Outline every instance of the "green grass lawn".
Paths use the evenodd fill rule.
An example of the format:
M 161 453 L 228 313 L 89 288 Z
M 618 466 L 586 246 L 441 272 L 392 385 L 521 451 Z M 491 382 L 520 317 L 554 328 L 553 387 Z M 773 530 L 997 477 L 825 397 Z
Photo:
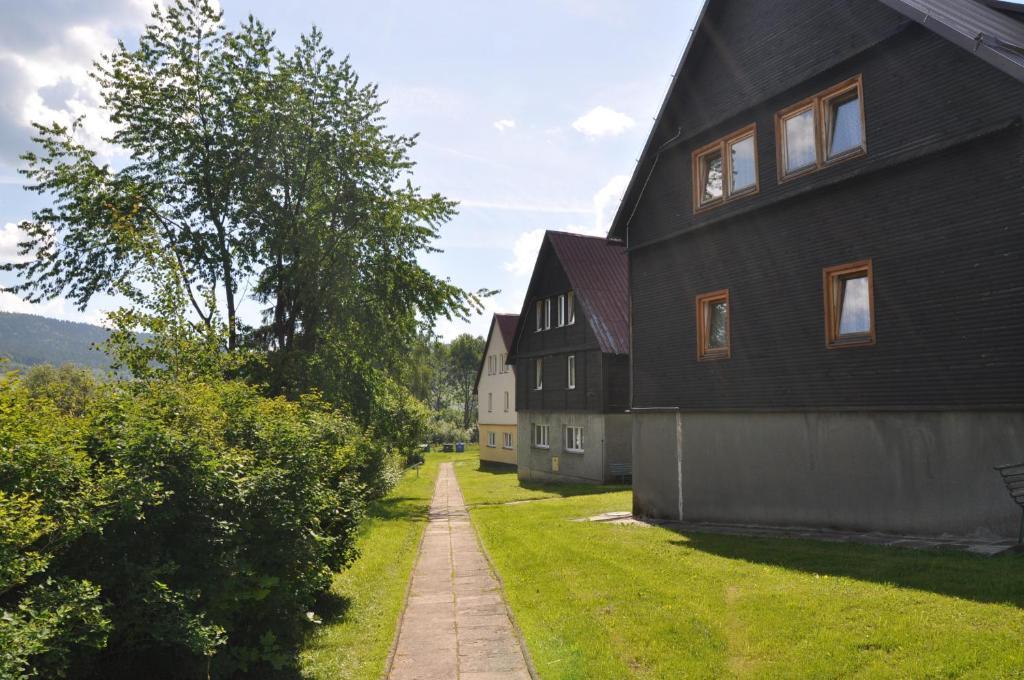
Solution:
M 444 454 L 429 454 L 419 474 L 409 470 L 388 497 L 372 506 L 358 542 L 360 556 L 350 568 L 335 577 L 323 623 L 307 642 L 300 654 L 301 677 L 327 680 L 376 678 L 382 675 L 404 601 L 408 582 L 427 517 L 427 512 L 440 462 L 451 457 Z
M 549 487 L 520 488 L 515 475 L 479 471 L 472 456 L 457 457 L 456 470 L 474 523 L 505 584 L 508 599 L 540 675 L 546 679 L 756 677 L 947 677 L 1024 678 L 1024 557 L 985 558 L 959 553 L 936 553 L 784 539 L 755 539 L 570 521 L 603 512 L 630 509 L 630 492 Z M 502 506 L 499 502 L 547 497 L 546 501 Z

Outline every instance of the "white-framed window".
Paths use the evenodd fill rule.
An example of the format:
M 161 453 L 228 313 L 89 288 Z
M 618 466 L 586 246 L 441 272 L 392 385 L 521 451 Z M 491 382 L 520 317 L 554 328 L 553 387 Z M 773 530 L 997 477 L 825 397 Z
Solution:
M 583 427 L 577 426 L 566 426 L 565 431 L 565 450 L 572 452 L 583 452 L 584 448 L 584 444 Z
M 544 326 L 545 330 L 550 329 L 552 322 L 552 302 L 551 298 L 544 299 Z
M 487 433 L 487 446 L 491 448 L 496 448 L 496 433 L 492 431 Z
M 512 433 L 505 432 L 503 440 L 503 448 L 508 449 L 513 449 L 513 437 Z
M 567 358 L 567 388 L 571 390 L 576 388 L 576 374 L 575 355 L 569 355 Z
M 535 390 L 543 390 L 543 359 L 538 357 L 535 361 Z
M 567 325 L 573 325 L 575 322 L 575 298 L 574 291 L 569 291 L 567 294 Z
M 534 446 L 537 448 L 549 448 L 549 438 L 550 426 L 546 425 L 534 424 L 533 427 Z
M 504 391 L 504 411 L 509 413 L 510 407 L 510 395 L 509 391 Z
M 536 303 L 536 317 L 535 332 L 541 332 L 543 329 L 543 314 L 544 304 L 542 300 L 538 300 Z
M 502 374 L 507 373 L 507 365 L 506 363 L 507 355 L 503 353 L 499 355 L 499 369 Z
M 488 393 L 488 411 L 491 412 L 493 411 L 493 393 Z
M 563 294 L 558 296 L 557 301 L 557 325 L 561 327 L 566 325 L 566 296 Z

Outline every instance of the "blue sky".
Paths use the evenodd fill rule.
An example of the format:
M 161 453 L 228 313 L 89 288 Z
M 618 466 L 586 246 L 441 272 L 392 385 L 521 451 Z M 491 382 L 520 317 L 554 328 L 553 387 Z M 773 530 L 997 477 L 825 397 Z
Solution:
M 415 180 L 426 191 L 437 191 L 461 203 L 459 216 L 445 228 L 438 245 L 445 252 L 424 257 L 427 267 L 464 287 L 501 289 L 502 293 L 488 301 L 488 311 L 518 312 L 543 229 L 603 233 L 610 221 L 699 11 L 700 0 L 555 0 L 508 3 L 445 1 L 433 3 L 221 0 L 226 22 L 234 26 L 250 12 L 277 31 L 280 47 L 293 45 L 298 35 L 316 24 L 339 55 L 348 54 L 361 78 L 379 83 L 390 127 L 400 133 L 420 132 Z M 0 259 L 12 257 L 17 223 L 39 205 L 39 199 L 22 190 L 16 174 L 16 154 L 27 146 L 27 120 L 66 120 L 84 112 L 90 123 L 87 134 L 116 163 L 116 150 L 103 148 L 98 140 L 107 128 L 85 73 L 90 59 L 112 47 L 115 37 L 132 42 L 146 20 L 148 3 L 141 0 L 37 0 L 14 5 L 0 28 Z M 7 294 L 0 294 L 0 310 L 33 312 L 55 317 L 96 321 L 117 301 L 101 298 L 82 314 L 60 299 L 33 308 Z M 489 315 L 464 324 L 442 322 L 436 330 L 449 338 L 462 331 L 485 334 Z M 243 306 L 242 314 L 256 319 L 257 307 L 251 300 Z

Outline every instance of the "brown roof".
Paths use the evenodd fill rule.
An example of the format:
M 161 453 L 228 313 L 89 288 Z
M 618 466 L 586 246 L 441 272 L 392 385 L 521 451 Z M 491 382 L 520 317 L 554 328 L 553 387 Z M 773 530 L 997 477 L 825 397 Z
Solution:
M 600 350 L 608 354 L 629 354 L 629 314 L 628 263 L 626 249 L 622 242 L 601 237 L 586 236 L 564 232 L 546 231 L 537 259 L 538 265 L 546 248 L 550 247 L 560 263 L 598 341 Z M 526 308 L 530 301 L 537 275 L 536 265 L 530 284 L 516 333 L 521 334 L 527 318 Z M 517 351 L 514 344 L 509 346 L 510 358 L 514 358 Z
M 515 331 L 518 321 L 519 315 L 515 314 L 495 314 L 494 316 L 502 336 L 506 349 L 511 348 L 514 338 Z

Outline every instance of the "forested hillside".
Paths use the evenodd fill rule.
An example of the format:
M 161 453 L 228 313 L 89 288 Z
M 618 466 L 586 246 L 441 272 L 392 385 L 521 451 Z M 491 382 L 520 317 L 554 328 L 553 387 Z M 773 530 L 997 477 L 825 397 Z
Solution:
M 93 345 L 105 341 L 108 336 L 108 331 L 100 327 L 88 324 L 54 319 L 29 314 L 0 312 L 0 356 L 9 360 L 9 368 L 47 363 L 58 365 L 69 363 L 95 369 L 105 369 L 109 367 L 109 359 L 103 352 L 93 349 Z

